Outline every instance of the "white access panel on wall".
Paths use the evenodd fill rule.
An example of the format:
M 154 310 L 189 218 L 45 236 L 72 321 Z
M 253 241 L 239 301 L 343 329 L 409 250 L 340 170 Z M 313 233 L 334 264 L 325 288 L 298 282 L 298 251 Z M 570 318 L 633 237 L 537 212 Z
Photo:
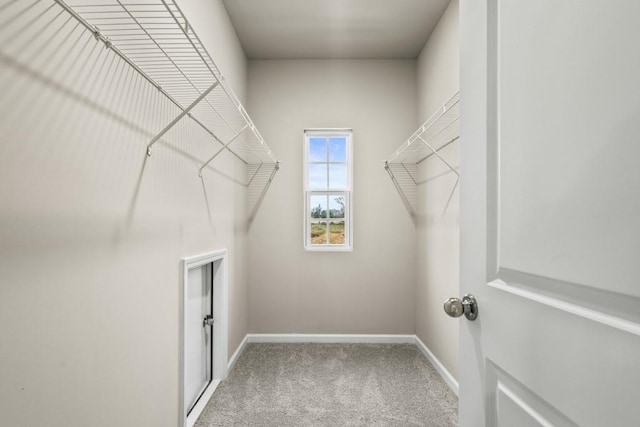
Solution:
M 195 422 L 218 385 L 227 376 L 227 289 L 226 266 L 226 250 L 219 251 L 183 259 L 183 280 L 181 298 L 182 324 L 180 330 L 181 387 L 180 400 L 180 426 L 192 426 Z

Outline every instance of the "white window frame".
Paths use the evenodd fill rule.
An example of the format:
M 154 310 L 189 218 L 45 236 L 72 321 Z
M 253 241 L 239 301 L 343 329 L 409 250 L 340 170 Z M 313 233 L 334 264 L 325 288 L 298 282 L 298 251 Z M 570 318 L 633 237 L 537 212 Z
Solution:
M 304 232 L 303 237 L 305 250 L 309 251 L 328 252 L 348 252 L 353 250 L 353 133 L 352 129 L 305 129 L 304 134 L 303 166 L 304 217 L 303 221 L 304 227 Z M 342 189 L 309 189 L 309 139 L 313 137 L 346 137 L 347 188 Z M 312 221 L 310 209 L 310 201 L 312 195 L 344 195 L 345 199 L 345 214 L 344 218 L 345 226 L 345 244 L 335 244 L 311 245 L 311 225 Z M 328 237 L 329 239 L 330 226 L 331 218 L 326 218 Z M 327 206 L 327 212 L 331 209 Z M 328 165 L 332 162 L 326 162 Z

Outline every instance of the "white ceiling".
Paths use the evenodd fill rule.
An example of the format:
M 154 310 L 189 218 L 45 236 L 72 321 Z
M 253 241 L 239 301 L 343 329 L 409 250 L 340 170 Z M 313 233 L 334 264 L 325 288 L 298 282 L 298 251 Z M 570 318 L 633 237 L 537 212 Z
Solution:
M 223 0 L 245 52 L 250 59 L 320 59 L 333 58 L 376 59 L 416 58 L 450 0 Z

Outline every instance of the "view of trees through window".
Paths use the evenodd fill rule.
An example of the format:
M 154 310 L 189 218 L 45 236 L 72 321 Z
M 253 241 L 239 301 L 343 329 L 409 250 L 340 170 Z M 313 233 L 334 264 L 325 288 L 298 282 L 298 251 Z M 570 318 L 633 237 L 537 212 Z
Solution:
M 327 211 L 325 204 L 319 203 L 310 209 L 310 216 L 314 219 L 322 219 L 326 221 L 311 222 L 311 244 L 327 244 L 327 219 L 329 226 L 329 244 L 344 244 L 345 240 L 345 224 L 344 220 L 345 214 L 345 196 L 327 196 L 330 200 L 329 205 L 330 207 Z M 318 197 L 322 198 L 325 196 L 312 196 L 312 198 Z M 334 219 L 343 219 L 337 221 Z

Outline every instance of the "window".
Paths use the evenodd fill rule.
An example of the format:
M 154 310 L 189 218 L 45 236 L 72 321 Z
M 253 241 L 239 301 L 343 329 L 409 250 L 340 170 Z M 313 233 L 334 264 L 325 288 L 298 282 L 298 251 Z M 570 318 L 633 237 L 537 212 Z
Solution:
M 352 211 L 351 207 L 352 195 L 353 168 L 352 147 L 352 132 L 348 130 L 306 130 L 305 134 L 304 165 L 305 215 L 305 246 L 306 250 L 331 251 L 348 251 L 352 249 Z

